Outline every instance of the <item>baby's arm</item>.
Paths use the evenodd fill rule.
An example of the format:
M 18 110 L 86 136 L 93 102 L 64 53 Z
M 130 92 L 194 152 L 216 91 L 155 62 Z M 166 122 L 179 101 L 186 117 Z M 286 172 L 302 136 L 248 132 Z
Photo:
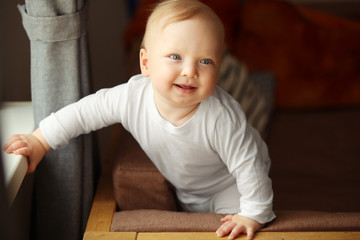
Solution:
M 47 152 L 50 151 L 50 147 L 47 142 L 44 138 L 42 134 L 40 129 L 38 128 L 31 134 L 18 134 L 11 136 L 6 144 L 4 146 L 2 150 L 9 154 L 23 155 L 28 157 L 28 164 L 29 164 L 28 168 L 27 173 L 31 173 L 34 172 L 37 166 Z
M 257 132 L 244 121 L 237 124 L 221 124 L 216 132 L 217 136 L 228 136 L 228 141 L 224 142 L 219 140 L 216 148 L 221 158 L 228 168 L 230 173 L 235 177 L 240 195 L 240 210 L 238 214 L 227 216 L 221 220 L 223 223 L 216 232 L 218 235 L 223 236 L 229 234 L 229 238 L 233 239 L 242 233 L 246 234 L 249 240 L 254 238 L 254 234 L 263 227 L 263 225 L 276 217 L 272 209 L 273 193 L 271 183 L 271 179 L 269 178 L 270 160 L 266 144 Z M 239 116 L 238 119 L 245 119 L 245 116 Z
M 254 238 L 255 232 L 256 232 L 261 229 L 264 225 L 265 224 L 261 224 L 256 221 L 246 217 L 236 214 L 234 215 L 228 215 L 221 219 L 222 224 L 218 229 L 216 232 L 219 237 L 222 237 L 228 234 L 229 234 L 229 239 L 234 239 L 242 233 L 246 233 L 247 234 L 247 238 L 248 240 L 252 240 Z

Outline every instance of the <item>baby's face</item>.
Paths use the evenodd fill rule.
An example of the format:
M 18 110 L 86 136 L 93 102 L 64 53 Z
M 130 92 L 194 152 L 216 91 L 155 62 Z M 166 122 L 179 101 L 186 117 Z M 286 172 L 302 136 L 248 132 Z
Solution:
M 146 49 L 141 50 L 140 55 L 140 59 L 142 70 L 142 74 L 151 78 L 153 88 L 156 99 L 161 99 L 171 106 L 178 107 L 189 107 L 197 104 L 211 96 L 215 88 L 220 66 L 222 61 L 223 45 L 223 38 L 215 24 L 209 24 L 209 21 L 199 17 L 195 17 L 186 20 L 169 24 L 165 28 L 161 29 L 160 27 L 154 28 L 146 43 Z

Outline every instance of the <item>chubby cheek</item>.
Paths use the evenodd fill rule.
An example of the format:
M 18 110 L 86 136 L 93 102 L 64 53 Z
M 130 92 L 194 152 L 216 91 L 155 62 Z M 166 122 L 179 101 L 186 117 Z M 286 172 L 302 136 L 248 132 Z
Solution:
M 204 91 L 204 94 L 208 96 L 211 96 L 213 93 L 216 87 L 217 81 L 217 75 L 215 74 L 216 75 L 211 75 L 207 78 L 208 80 L 203 83 L 204 89 L 203 87 Z
M 173 74 L 173 70 L 168 66 L 160 61 L 150 61 L 148 67 L 149 65 L 149 73 L 150 77 L 157 78 L 159 78 L 160 79 Z
M 160 77 L 162 76 L 159 76 L 155 77 L 151 77 L 151 80 L 154 90 L 161 95 L 167 95 L 169 93 L 172 86 L 172 84 L 165 80 Z
M 215 89 L 215 86 L 217 85 L 210 85 L 212 86 L 208 86 L 205 90 L 203 94 L 204 98 L 205 99 L 211 96 L 213 93 Z
M 150 73 L 150 76 L 152 80 L 154 85 L 155 85 L 159 88 L 169 90 L 172 86 L 174 82 L 177 78 L 177 76 L 174 71 L 161 65 L 157 67 L 155 71 L 154 72 L 154 67 Z

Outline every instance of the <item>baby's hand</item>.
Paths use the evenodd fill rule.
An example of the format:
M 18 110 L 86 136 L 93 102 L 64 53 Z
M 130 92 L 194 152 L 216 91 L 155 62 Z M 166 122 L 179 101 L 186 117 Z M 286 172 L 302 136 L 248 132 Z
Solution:
M 264 225 L 257 222 L 249 218 L 241 216 L 237 214 L 233 215 L 228 215 L 223 218 L 220 220 L 223 224 L 220 226 L 216 232 L 219 237 L 222 237 L 228 234 L 229 234 L 229 239 L 234 239 L 242 233 L 246 233 L 247 234 L 247 238 L 248 240 L 252 240 L 254 238 L 255 232 L 261 229 Z
M 2 150 L 9 154 L 22 155 L 27 156 L 29 165 L 28 168 L 27 173 L 31 173 L 34 172 L 37 166 L 44 156 L 50 149 L 49 145 L 47 143 L 43 137 L 39 129 L 38 129 L 32 134 L 19 134 L 11 136 L 6 144 L 4 146 Z

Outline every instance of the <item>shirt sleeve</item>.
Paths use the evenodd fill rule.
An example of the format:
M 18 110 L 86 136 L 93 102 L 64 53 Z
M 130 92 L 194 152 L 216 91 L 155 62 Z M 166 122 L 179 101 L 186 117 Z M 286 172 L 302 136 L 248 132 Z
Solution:
M 122 97 L 122 93 L 127 84 L 123 84 L 109 89 L 103 89 L 94 94 L 87 96 L 75 103 L 69 105 L 50 115 L 41 121 L 39 125 L 41 132 L 51 148 L 56 149 L 60 148 L 68 144 L 69 140 L 83 134 L 91 132 L 121 121 L 121 116 L 122 106 L 126 106 Z
M 273 203 L 273 198 L 272 183 L 269 177 L 270 163 L 267 146 L 256 130 L 247 124 L 244 114 L 238 106 L 234 111 L 222 111 L 218 117 L 215 129 L 216 148 L 221 158 L 227 166 L 230 173 L 236 178 L 238 189 L 240 193 L 240 206 L 239 215 L 250 218 L 260 223 L 265 223 L 274 219 L 275 215 L 272 209 Z

